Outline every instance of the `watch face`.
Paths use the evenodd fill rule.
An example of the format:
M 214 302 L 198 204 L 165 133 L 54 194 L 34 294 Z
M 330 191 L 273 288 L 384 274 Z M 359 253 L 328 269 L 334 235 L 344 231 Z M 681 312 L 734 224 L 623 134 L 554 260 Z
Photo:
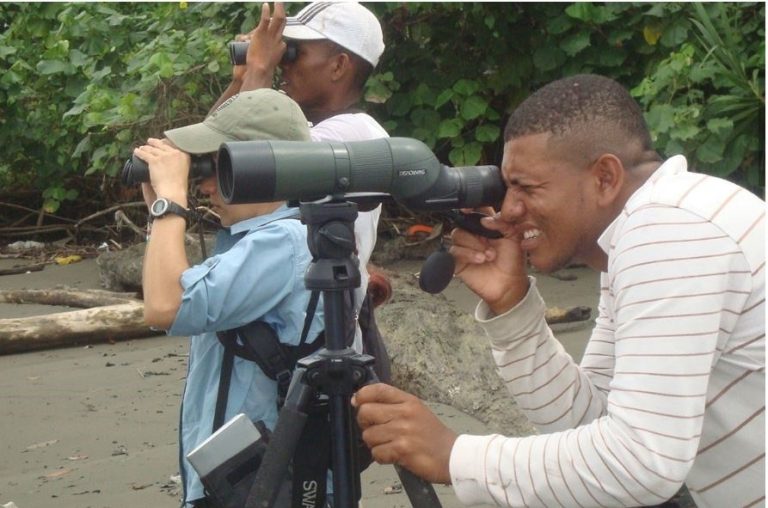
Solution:
M 168 201 L 162 198 L 156 200 L 152 205 L 151 211 L 152 215 L 158 217 L 164 214 L 168 207 Z

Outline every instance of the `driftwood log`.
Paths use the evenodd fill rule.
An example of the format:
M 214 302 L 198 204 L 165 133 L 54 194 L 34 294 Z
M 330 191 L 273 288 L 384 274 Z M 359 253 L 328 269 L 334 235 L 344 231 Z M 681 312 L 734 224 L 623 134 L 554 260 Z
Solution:
M 0 354 L 5 354 L 98 342 L 106 342 L 158 335 L 145 324 L 143 318 L 143 303 L 130 294 L 96 290 L 87 291 L 62 289 L 50 290 L 18 290 L 0 291 L 0 302 L 20 304 L 29 303 L 74 307 L 82 309 L 65 312 L 21 318 L 0 319 Z

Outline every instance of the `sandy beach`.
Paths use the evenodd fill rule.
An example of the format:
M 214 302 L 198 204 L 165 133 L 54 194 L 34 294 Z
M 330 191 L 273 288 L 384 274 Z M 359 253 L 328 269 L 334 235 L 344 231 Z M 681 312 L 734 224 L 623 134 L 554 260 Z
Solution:
M 186 338 L 162 336 L 114 343 L 74 346 L 65 348 L 0 356 L 0 396 L 3 408 L 0 423 L 0 507 L 12 502 L 19 508 L 103 508 L 142 507 L 172 508 L 179 505 L 177 442 L 179 402 L 186 372 L 187 348 Z M 62 286 L 84 289 L 99 288 L 98 270 L 93 259 L 65 266 L 49 265 L 42 271 L 0 277 L 0 289 L 41 289 Z M 540 277 L 539 287 L 549 305 L 586 305 L 596 309 L 597 275 L 586 269 L 574 269 L 565 278 Z M 362 476 L 364 508 L 389 508 L 410 506 L 392 467 L 372 465 Z M 448 406 L 436 404 L 432 407 L 456 431 L 479 434 L 487 432 L 485 424 Z M 569 352 L 578 360 L 593 321 L 560 326 L 559 337 Z M 0 304 L 0 319 L 68 310 L 37 305 Z M 444 293 L 456 306 L 470 313 L 477 301 L 456 279 Z M 460 506 L 449 486 L 435 486 L 444 508 Z M 402 262 L 385 268 L 411 273 L 419 270 L 420 262 Z M 18 259 L 0 259 L 0 269 L 25 263 Z

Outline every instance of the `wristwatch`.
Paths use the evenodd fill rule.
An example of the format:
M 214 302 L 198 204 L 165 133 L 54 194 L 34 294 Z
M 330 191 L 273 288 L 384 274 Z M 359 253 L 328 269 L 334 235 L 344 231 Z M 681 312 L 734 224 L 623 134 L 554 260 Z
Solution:
M 150 214 L 153 220 L 161 218 L 169 214 L 175 214 L 185 219 L 185 222 L 188 221 L 188 210 L 176 203 L 165 198 L 157 198 L 152 204 L 150 208 Z

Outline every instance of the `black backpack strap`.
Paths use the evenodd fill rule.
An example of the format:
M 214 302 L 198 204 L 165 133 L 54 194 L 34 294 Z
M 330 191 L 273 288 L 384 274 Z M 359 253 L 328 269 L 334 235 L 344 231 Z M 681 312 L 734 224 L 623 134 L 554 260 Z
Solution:
M 301 337 L 298 346 L 289 346 L 281 343 L 274 329 L 264 321 L 256 321 L 232 330 L 217 332 L 217 336 L 224 347 L 214 421 L 214 431 L 222 425 L 226 409 L 233 365 L 235 355 L 256 363 L 269 378 L 277 382 L 278 404 L 280 408 L 287 394 L 295 364 L 298 359 L 315 351 L 324 345 L 324 338 L 321 334 L 312 344 L 305 344 L 315 313 L 320 295 L 319 291 L 312 291 L 308 304 Z
M 216 404 L 212 428 L 212 433 L 219 429 L 223 425 L 225 416 L 234 360 L 234 351 L 230 348 L 225 347 L 222 360 L 219 381 Z M 221 332 L 222 334 L 227 333 L 234 333 L 232 332 Z

